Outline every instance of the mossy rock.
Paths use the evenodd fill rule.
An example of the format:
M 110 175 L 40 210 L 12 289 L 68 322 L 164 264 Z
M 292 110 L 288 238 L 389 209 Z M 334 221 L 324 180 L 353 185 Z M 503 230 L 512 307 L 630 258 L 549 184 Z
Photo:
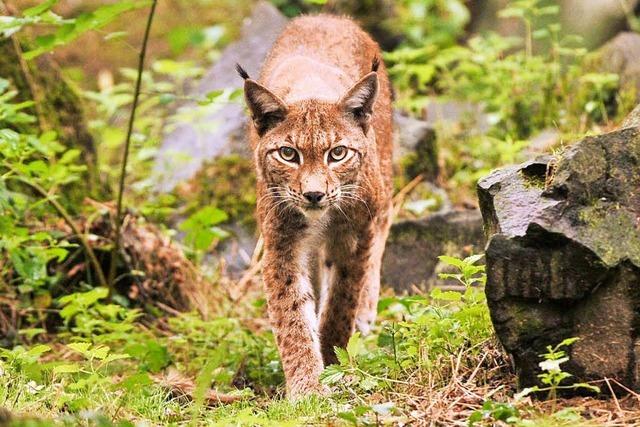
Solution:
M 229 216 L 229 221 L 254 230 L 256 225 L 254 215 L 256 200 L 256 180 L 252 161 L 240 155 L 230 155 L 217 158 L 204 164 L 194 178 L 178 186 L 175 191 L 181 200 L 185 201 L 186 209 L 186 214 L 190 214 L 204 206 L 213 206 L 222 210 Z
M 527 387 L 538 383 L 540 356 L 548 345 L 555 345 L 569 337 L 581 338 L 570 350 L 570 360 L 562 368 L 574 375 L 571 380 L 578 382 L 612 378 L 629 389 L 640 390 L 640 342 L 637 338 L 640 321 L 640 127 L 634 127 L 629 125 L 614 132 L 584 139 L 570 146 L 557 158 L 542 158 L 517 166 L 498 170 L 478 183 L 481 210 L 489 239 L 486 250 L 487 280 L 486 292 L 491 315 L 497 334 L 505 348 L 514 357 L 520 386 Z
M 413 293 L 418 289 L 426 291 L 432 287 L 438 279 L 437 274 L 442 267 L 438 258 L 439 254 L 461 257 L 480 252 L 484 244 L 484 238 L 480 213 L 476 210 L 464 210 L 462 211 L 451 211 L 433 214 L 420 219 L 402 220 L 392 225 L 386 246 L 382 266 L 382 283 L 393 288 L 398 293 Z

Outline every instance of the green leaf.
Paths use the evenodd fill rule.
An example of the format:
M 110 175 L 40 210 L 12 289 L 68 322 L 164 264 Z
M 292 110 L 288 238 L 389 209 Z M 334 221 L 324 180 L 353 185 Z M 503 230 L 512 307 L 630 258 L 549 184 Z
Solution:
M 452 291 L 443 291 L 439 288 L 434 288 L 430 294 L 431 298 L 436 300 L 445 301 L 458 302 L 462 300 L 462 295 L 460 292 Z
M 106 359 L 110 351 L 109 347 L 103 345 L 92 348 L 88 353 L 90 357 L 95 358 L 101 360 Z
M 344 378 L 345 373 L 339 366 L 335 365 L 328 365 L 323 371 L 320 376 L 320 379 L 323 384 L 332 385 L 337 383 Z
M 131 375 L 119 383 L 119 386 L 127 390 L 132 391 L 139 390 L 145 387 L 152 386 L 153 382 L 147 373 L 145 372 Z
M 348 354 L 346 350 L 340 347 L 334 347 L 334 350 L 337 358 L 340 365 L 341 366 L 345 367 L 350 365 L 349 355 Z
M 28 17 L 33 17 L 41 14 L 51 9 L 51 7 L 58 3 L 58 0 L 47 0 L 36 6 L 28 8 L 23 11 L 23 16 Z
M 72 364 L 64 364 L 58 365 L 53 368 L 53 374 L 68 373 L 75 373 L 80 371 L 80 367 L 79 365 L 75 363 L 70 363 Z
M 23 53 L 23 57 L 28 60 L 33 59 L 55 48 L 71 42 L 87 31 L 100 29 L 111 22 L 123 13 L 132 10 L 144 7 L 150 4 L 150 0 L 124 1 L 122 0 L 115 3 L 102 6 L 89 13 L 84 13 L 58 28 L 56 32 L 52 34 L 43 35 L 36 38 L 36 48 Z
M 358 417 L 352 412 L 338 412 L 337 416 L 342 419 L 349 422 L 355 426 L 359 425 L 358 424 Z
M 228 235 L 220 229 L 213 226 L 227 220 L 229 216 L 223 211 L 211 206 L 207 206 L 192 214 L 189 218 L 182 222 L 178 228 L 186 233 L 185 237 L 185 241 L 188 245 L 193 247 L 196 251 L 204 251 L 208 249 L 215 239 L 222 239 Z
M 346 349 L 347 353 L 352 361 L 359 355 L 363 348 L 363 341 L 361 337 L 360 332 L 355 332 L 350 338 L 347 344 Z
M 440 255 L 442 256 L 438 256 L 438 259 L 446 264 L 456 267 L 461 268 L 465 265 L 464 261 L 457 258 L 445 255 Z
M 47 352 L 51 351 L 51 347 L 47 345 L 42 344 L 32 347 L 25 353 L 30 356 L 38 357 Z
M 89 348 L 91 347 L 91 343 L 87 342 L 77 342 L 75 343 L 71 343 L 67 344 L 67 347 L 83 355 L 87 355 L 88 353 Z
M 68 164 L 73 162 L 79 157 L 81 153 L 80 150 L 76 149 L 70 149 L 63 154 L 59 161 L 59 163 L 64 164 Z
M 43 328 L 27 328 L 19 330 L 19 334 L 25 336 L 29 339 L 33 339 L 35 336 L 46 333 L 46 330 Z

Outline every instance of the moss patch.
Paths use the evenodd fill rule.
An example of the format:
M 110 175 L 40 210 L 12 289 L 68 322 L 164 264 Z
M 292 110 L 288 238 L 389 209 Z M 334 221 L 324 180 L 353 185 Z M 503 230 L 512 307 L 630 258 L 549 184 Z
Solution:
M 251 161 L 239 155 L 231 155 L 218 158 L 204 164 L 200 170 L 193 179 L 177 187 L 175 191 L 177 196 L 186 202 L 186 213 L 190 214 L 203 206 L 211 206 L 221 209 L 228 214 L 231 221 L 255 229 L 256 224 L 254 214 L 256 202 L 256 180 L 253 166 Z

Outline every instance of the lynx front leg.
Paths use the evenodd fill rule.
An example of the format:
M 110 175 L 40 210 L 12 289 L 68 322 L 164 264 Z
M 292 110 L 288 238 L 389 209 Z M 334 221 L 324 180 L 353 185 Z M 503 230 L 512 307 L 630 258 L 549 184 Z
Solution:
M 323 368 L 318 332 L 313 291 L 308 272 L 303 266 L 305 256 L 293 245 L 280 242 L 271 248 L 266 248 L 263 271 L 269 316 L 273 328 L 285 375 L 288 395 L 292 399 L 308 393 L 322 393 L 323 389 L 319 382 L 319 376 Z
M 321 317 L 320 331 L 322 355 L 325 365 L 337 362 L 334 347 L 345 347 L 354 330 L 356 315 L 361 292 L 366 281 L 366 270 L 371 253 L 374 237 L 373 231 L 367 229 L 357 237 L 348 237 L 343 234 L 341 238 L 334 239 L 329 248 L 329 254 L 331 265 L 330 287 Z
M 392 219 L 391 216 L 393 210 L 389 207 L 389 212 L 382 222 L 375 231 L 374 238 L 368 265 L 366 270 L 363 288 L 360 294 L 359 304 L 356 317 L 356 328 L 364 335 L 368 335 L 377 316 L 377 306 L 379 298 L 381 266 L 385 245 Z

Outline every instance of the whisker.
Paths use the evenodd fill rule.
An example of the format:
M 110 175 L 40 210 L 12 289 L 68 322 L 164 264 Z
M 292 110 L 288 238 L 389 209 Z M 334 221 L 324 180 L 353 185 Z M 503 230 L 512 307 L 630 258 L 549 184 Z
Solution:
M 280 206 L 289 202 L 289 199 L 287 198 L 280 200 L 273 205 L 269 210 L 265 216 L 265 219 L 268 219 L 269 215 L 276 209 Z
M 343 210 L 338 203 L 333 204 L 331 205 L 334 206 L 340 211 L 347 221 L 348 222 L 350 222 L 350 219 Z
M 360 202 L 364 205 L 368 212 L 370 219 L 373 219 L 373 215 L 368 205 L 365 200 L 356 196 L 347 193 L 343 193 L 340 197 L 350 201 Z

